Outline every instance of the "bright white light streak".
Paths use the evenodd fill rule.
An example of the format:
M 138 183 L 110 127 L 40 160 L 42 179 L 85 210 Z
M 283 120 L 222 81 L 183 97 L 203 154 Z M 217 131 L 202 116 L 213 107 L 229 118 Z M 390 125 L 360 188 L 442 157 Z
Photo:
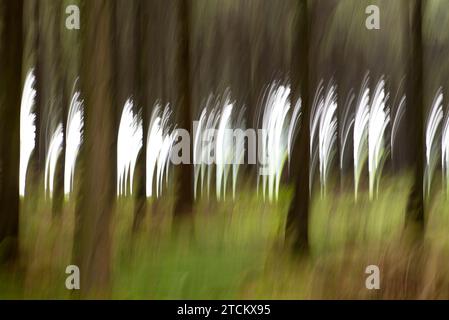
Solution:
M 261 169 L 262 175 L 262 190 L 264 198 L 267 192 L 269 201 L 277 200 L 279 192 L 280 180 L 284 164 L 288 156 L 288 146 L 289 128 L 290 120 L 288 116 L 291 107 L 290 100 L 290 86 L 279 85 L 276 81 L 268 88 L 262 121 L 262 131 L 264 134 L 258 139 L 262 139 L 262 151 L 264 162 Z
M 215 165 L 215 159 L 211 156 L 215 151 L 215 144 L 209 140 L 213 137 L 215 140 L 214 134 L 220 120 L 220 109 L 221 107 L 218 100 L 215 107 L 211 111 L 209 115 L 203 135 L 203 141 L 209 141 L 207 146 L 202 148 L 203 152 L 202 154 L 203 160 L 201 165 L 202 181 L 207 172 L 206 182 L 206 186 L 207 196 L 211 195 L 210 194 L 211 186 L 211 182 L 213 174 L 213 169 Z
M 442 136 L 441 146 L 442 152 L 442 167 L 443 181 L 446 187 L 446 194 L 449 195 L 449 111 L 447 110 L 446 109 L 446 114 L 444 118 Z
M 245 144 L 244 139 L 236 139 L 233 148 L 233 153 L 234 159 L 232 167 L 232 173 L 233 177 L 232 184 L 232 189 L 233 199 L 235 199 L 238 175 L 240 166 L 244 161 L 245 148 Z M 246 108 L 242 107 L 235 123 L 236 128 L 243 130 L 245 129 L 245 118 L 244 120 L 245 109 Z
M 198 121 L 196 130 L 194 130 L 193 152 L 194 168 L 194 199 L 197 199 L 198 195 L 198 184 L 203 186 L 204 182 L 204 174 L 201 166 L 202 154 L 203 150 L 202 145 L 202 139 L 206 124 L 205 124 L 207 117 L 207 108 L 204 108 L 201 113 Z M 200 177 L 202 179 L 199 181 Z
M 164 180 L 167 184 L 169 163 L 172 149 L 176 136 L 176 131 L 172 129 L 169 122 L 172 114 L 169 104 L 167 104 L 162 113 L 160 104 L 156 104 L 151 116 L 147 135 L 146 160 L 146 196 L 151 197 L 155 196 L 157 197 L 161 196 Z M 153 188 L 154 183 L 156 186 L 156 192 Z
M 320 80 L 317 87 L 311 109 L 310 120 L 310 149 L 309 153 L 311 158 L 310 160 L 309 181 L 309 192 L 311 192 L 313 183 L 313 177 L 315 173 L 315 169 L 319 160 L 319 147 L 317 147 L 320 142 L 315 140 L 318 139 L 319 133 L 319 125 L 322 111 L 324 107 L 324 91 L 323 80 Z
M 369 118 L 368 131 L 368 158 L 369 180 L 369 189 L 370 199 L 372 199 L 374 195 L 374 188 L 376 188 L 376 193 L 382 170 L 384 161 L 386 157 L 387 151 L 384 143 L 385 137 L 384 137 L 386 129 L 390 121 L 389 108 L 386 104 L 390 95 L 385 94 L 385 82 L 382 77 L 377 84 L 375 89 Z
M 309 188 L 311 189 L 315 168 L 318 161 L 319 169 L 321 195 L 325 195 L 326 187 L 328 182 L 329 172 L 332 163 L 335 156 L 335 151 L 337 135 L 337 119 L 336 115 L 337 107 L 337 103 L 336 86 L 331 83 L 325 91 L 322 79 L 318 85 L 312 106 L 311 121 L 310 153 L 311 155 L 310 182 Z M 318 138 L 318 143 L 314 140 Z
M 34 69 L 32 69 L 27 73 L 23 89 L 21 102 L 20 121 L 20 153 L 19 176 L 19 195 L 24 197 L 25 193 L 26 177 L 29 160 L 34 149 L 35 145 L 36 130 L 34 108 L 35 104 L 36 92 L 34 88 L 35 78 L 34 73 Z
M 428 116 L 426 124 L 426 133 L 425 137 L 426 149 L 426 168 L 424 178 L 424 187 L 426 191 L 425 195 L 428 196 L 432 182 L 432 178 L 435 170 L 438 159 L 439 149 L 438 136 L 439 128 L 443 119 L 443 111 L 442 107 L 443 99 L 443 95 L 442 88 L 439 88 L 437 91 L 432 104 L 429 116 Z
M 288 141 L 287 146 L 288 154 L 288 158 L 289 168 L 290 166 L 290 161 L 294 142 L 296 139 L 300 126 L 300 121 L 302 109 L 301 110 L 302 104 L 302 100 L 303 99 L 299 98 L 296 103 L 291 116 L 288 132 Z
M 171 150 L 176 138 L 176 131 L 172 130 L 171 129 L 169 121 L 172 113 L 170 108 L 166 107 L 162 115 L 161 127 L 162 129 L 162 145 L 160 149 L 159 154 L 157 161 L 157 175 L 156 194 L 158 198 L 162 193 L 162 189 L 165 176 L 165 183 L 168 184 L 168 173 L 170 161 Z
M 350 135 L 351 129 L 354 124 L 354 115 L 352 107 L 355 99 L 355 95 L 352 88 L 349 93 L 346 101 L 344 107 L 344 111 L 341 128 L 340 139 L 341 152 L 340 153 L 340 170 L 343 170 L 345 156 L 346 150 L 346 146 Z
M 231 118 L 232 111 L 234 106 L 227 98 L 221 113 L 221 115 L 218 127 L 215 151 L 216 151 L 216 191 L 217 199 L 220 200 L 222 195 L 224 200 L 226 196 L 227 179 L 229 168 L 229 164 L 232 163 L 233 153 L 233 145 L 232 137 L 229 136 L 229 130 L 232 129 Z
M 57 162 L 62 150 L 63 139 L 63 135 L 62 124 L 59 124 L 53 134 L 51 138 L 49 148 L 47 152 L 45 166 L 45 170 L 44 183 L 46 195 L 49 194 L 50 198 L 52 197 L 54 188 L 54 179 Z
M 71 193 L 73 189 L 74 175 L 76 162 L 81 144 L 83 139 L 83 132 L 82 134 L 84 117 L 83 110 L 83 102 L 80 98 L 80 92 L 76 91 L 73 95 L 70 103 L 67 120 L 66 137 L 65 156 L 64 179 L 64 192 L 67 197 Z
M 369 100 L 370 98 L 370 91 L 368 85 L 369 79 L 367 75 L 363 80 L 357 104 L 354 123 L 353 140 L 354 181 L 354 188 L 355 200 L 358 196 L 358 190 L 361 173 L 368 155 L 368 127 L 370 112 Z
M 394 101 L 395 109 L 391 111 L 392 125 L 391 130 L 390 141 L 391 157 L 393 160 L 396 156 L 395 151 L 395 144 L 399 130 L 401 124 L 405 114 L 406 104 L 407 100 L 405 94 L 402 95 L 397 106 L 396 103 L 399 92 L 403 91 L 404 86 L 405 82 L 405 77 L 403 77 L 399 85 Z
M 321 114 L 319 128 L 319 145 L 320 177 L 322 190 L 322 194 L 325 194 L 330 168 L 335 155 L 335 151 L 337 135 L 337 119 L 336 115 L 337 107 L 337 102 L 336 87 L 332 84 L 326 93 L 323 107 Z
M 117 195 L 124 195 L 128 194 L 132 195 L 133 191 L 134 171 L 138 155 L 142 146 L 143 132 L 141 115 L 133 112 L 133 101 L 129 99 L 125 102 L 119 127 L 117 145 Z
M 395 148 L 394 147 L 397 135 L 400 125 L 405 113 L 406 103 L 406 97 L 407 96 L 403 95 L 400 100 L 395 114 L 393 123 L 391 131 L 391 139 L 390 137 L 391 142 L 390 142 L 392 153 L 392 157 L 393 159 L 395 155 L 393 153 Z
M 193 147 L 194 157 L 194 197 L 197 198 L 200 190 L 203 195 L 205 190 L 207 198 L 209 196 L 211 187 L 211 180 L 215 172 L 215 188 L 217 200 L 225 200 L 228 187 L 228 182 L 232 172 L 232 194 L 234 199 L 237 185 L 238 175 L 240 166 L 243 162 L 245 149 L 244 145 L 244 140 L 236 138 L 234 130 L 238 129 L 243 131 L 245 127 L 245 121 L 244 117 L 245 111 L 244 107 L 239 108 L 239 112 L 236 117 L 234 103 L 231 98 L 231 93 L 228 87 L 222 96 L 216 96 L 210 94 L 200 114 L 196 129 L 194 132 L 194 143 Z

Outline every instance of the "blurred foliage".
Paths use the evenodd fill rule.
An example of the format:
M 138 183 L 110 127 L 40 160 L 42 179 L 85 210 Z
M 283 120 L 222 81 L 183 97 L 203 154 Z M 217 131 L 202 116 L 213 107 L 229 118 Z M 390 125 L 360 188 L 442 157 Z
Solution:
M 194 223 L 173 222 L 170 212 L 174 197 L 172 192 L 164 198 L 148 202 L 148 212 L 138 232 L 132 232 L 133 212 L 133 200 L 128 198 L 119 199 L 111 230 L 113 248 L 112 267 L 112 290 L 110 297 L 116 299 L 196 299 L 282 298 L 287 299 L 320 298 L 449 298 L 449 276 L 445 271 L 444 262 L 449 255 L 449 238 L 446 231 L 449 226 L 448 201 L 445 196 L 438 196 L 429 214 L 424 244 L 416 246 L 408 230 L 403 227 L 409 177 L 382 180 L 379 198 L 369 202 L 367 192 L 361 193 L 359 202 L 354 202 L 352 193 L 330 193 L 324 198 L 315 197 L 312 203 L 310 230 L 311 251 L 309 258 L 293 256 L 284 241 L 285 219 L 292 190 L 283 187 L 278 204 L 265 202 L 247 187 L 242 187 L 235 201 L 219 202 L 200 200 L 195 207 Z M 74 207 L 72 200 L 67 200 L 63 216 L 52 217 L 50 201 L 36 191 L 22 203 L 21 226 L 21 255 L 20 268 L 0 270 L 0 298 L 77 298 L 76 294 L 65 289 L 65 267 L 70 264 L 73 243 Z M 366 291 L 364 269 L 371 264 L 379 265 L 381 272 L 381 290 Z
M 409 176 L 390 175 L 382 181 L 378 198 L 370 202 L 366 190 L 359 195 L 359 201 L 355 203 L 352 191 L 335 188 L 322 199 L 317 191 L 313 193 L 309 228 L 311 249 L 309 257 L 296 257 L 284 241 L 285 221 L 293 190 L 283 185 L 278 203 L 264 202 L 250 185 L 241 186 L 235 201 L 218 202 L 205 199 L 198 201 L 191 221 L 173 221 L 172 210 L 176 195 L 173 187 L 162 199 L 148 200 L 146 215 L 139 230 L 133 230 L 134 202 L 129 198 L 118 199 L 111 229 L 112 249 L 112 298 L 192 299 L 281 298 L 449 298 L 449 278 L 445 264 L 449 256 L 449 202 L 446 195 L 436 191 L 429 204 L 423 243 L 415 244 L 413 231 L 405 227 L 405 211 L 411 180 Z M 194 105 L 200 107 L 200 102 L 212 92 L 221 92 L 230 85 L 237 100 L 254 107 L 263 86 L 277 77 L 288 77 L 294 35 L 295 1 L 239 0 L 200 0 L 192 2 L 190 39 Z M 410 42 L 409 0 L 309 0 L 311 76 L 315 80 L 336 76 L 347 92 L 351 86 L 357 88 L 367 69 L 376 77 L 383 73 L 388 75 L 392 88 L 398 88 L 405 71 Z M 17 267 L 0 269 L 0 298 L 78 298 L 65 288 L 65 269 L 72 261 L 75 204 L 73 198 L 67 199 L 61 216 L 52 215 L 51 202 L 43 193 L 42 182 L 36 174 L 25 199 L 21 201 L 20 232 L 21 259 Z M 150 108 L 156 97 L 176 103 L 174 80 L 178 29 L 173 1 L 169 10 L 155 2 L 144 11 L 144 28 L 152 29 L 141 50 L 149 57 L 141 65 L 149 73 L 145 100 Z M 429 106 L 437 87 L 448 85 L 448 25 L 448 0 L 426 0 L 424 9 L 423 28 L 425 104 Z M 49 12 L 45 11 L 47 1 L 25 0 L 24 71 L 36 63 L 36 28 L 48 36 Z M 80 40 L 76 32 L 64 32 L 61 41 L 62 73 L 66 74 L 65 91 L 71 91 L 79 70 Z M 368 291 L 365 287 L 365 266 L 376 263 L 381 269 L 381 291 Z M 381 8 L 381 31 L 370 31 L 365 28 L 365 7 L 372 4 Z M 32 14 L 38 3 L 41 8 L 41 26 Z M 64 0 L 62 6 L 74 1 Z M 64 31 L 51 29 L 54 34 Z

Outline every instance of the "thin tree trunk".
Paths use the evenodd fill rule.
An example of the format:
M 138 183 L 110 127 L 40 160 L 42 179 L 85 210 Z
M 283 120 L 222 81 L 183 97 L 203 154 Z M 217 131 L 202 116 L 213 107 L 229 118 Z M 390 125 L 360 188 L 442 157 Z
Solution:
M 423 125 L 424 121 L 423 84 L 423 64 L 422 41 L 422 8 L 423 4 L 421 0 L 417 0 L 407 4 L 410 11 L 411 43 L 411 52 L 409 56 L 409 65 L 408 69 L 409 85 L 407 100 L 407 116 L 411 129 L 408 131 L 413 134 L 413 143 L 417 147 L 413 148 L 414 168 L 414 179 L 407 206 L 407 222 L 414 222 L 419 228 L 423 228 L 425 218 L 424 209 L 423 186 L 424 164 L 423 160 L 425 152 L 424 141 L 424 132 Z
M 65 97 L 64 82 L 64 77 L 62 65 L 63 53 L 61 43 L 62 36 L 60 31 L 61 29 L 60 25 L 63 21 L 61 18 L 64 8 L 61 1 L 53 2 L 51 9 L 52 19 L 51 21 L 52 25 L 50 29 L 52 34 L 48 35 L 53 38 L 51 50 L 53 51 L 53 58 L 52 65 L 53 69 L 51 83 L 51 98 L 53 101 L 53 116 L 56 120 L 55 129 L 59 122 L 62 126 L 63 137 L 66 137 L 66 107 L 69 100 Z M 52 204 L 52 212 L 54 217 L 59 217 L 62 213 L 64 201 L 64 174 L 65 144 L 65 138 L 62 139 L 62 150 L 57 161 L 55 172 L 55 178 L 53 187 Z
M 138 43 L 137 38 L 138 14 L 138 1 L 120 0 L 116 0 L 114 31 L 116 39 L 116 48 L 114 51 L 115 65 L 115 83 L 117 103 L 117 119 L 121 119 L 123 108 L 127 100 L 131 99 L 133 103 L 133 112 L 137 114 L 141 106 L 140 92 L 137 87 L 138 81 L 138 64 L 139 62 L 137 54 L 139 51 L 137 48 Z M 137 161 L 136 175 L 137 190 L 136 205 L 134 211 L 134 216 L 133 229 L 136 230 L 140 222 L 139 222 L 145 202 L 142 198 L 141 188 L 143 187 L 141 182 L 145 181 L 144 174 L 137 176 L 141 161 Z M 125 190 L 130 190 L 127 185 Z
M 180 113 L 180 128 L 187 129 L 192 140 L 193 137 L 192 133 L 191 97 L 190 74 L 190 50 L 189 46 L 190 26 L 190 11 L 189 0 L 181 0 L 179 10 L 180 27 L 179 54 L 177 59 L 178 63 L 179 77 L 180 103 L 179 107 Z M 193 155 L 191 140 L 189 145 L 190 151 L 190 159 L 189 163 L 179 165 L 179 183 L 176 201 L 174 209 L 175 216 L 188 216 L 192 213 L 193 201 L 193 167 L 191 159 Z
M 297 167 L 291 172 L 296 176 L 294 196 L 288 212 L 286 233 L 287 241 L 291 243 L 296 251 L 300 253 L 307 253 L 309 248 L 308 232 L 310 195 L 309 190 L 309 178 L 310 122 L 308 75 L 308 11 L 307 0 L 302 0 L 297 3 L 299 7 L 294 30 L 298 31 L 297 35 L 293 43 L 292 66 L 292 100 L 293 104 L 300 96 L 302 100 L 302 110 L 300 127 L 298 137 L 294 146 L 293 157 L 291 161 Z
M 136 190 L 134 215 L 133 226 L 134 231 L 138 230 L 144 217 L 145 217 L 147 205 L 146 190 L 146 150 L 147 117 L 147 106 L 145 102 L 144 84 L 145 82 L 145 63 L 146 57 L 143 51 L 144 46 L 142 43 L 146 40 L 143 38 L 144 32 L 144 26 L 143 11 L 146 0 L 137 0 L 136 9 L 136 23 L 135 30 L 136 44 L 139 44 L 139 49 L 136 49 L 135 57 L 137 62 L 136 66 L 135 79 L 136 83 L 135 94 L 136 103 L 140 107 L 142 118 L 142 127 L 143 131 L 142 144 L 142 148 L 137 160 L 136 170 L 138 174 L 136 180 Z

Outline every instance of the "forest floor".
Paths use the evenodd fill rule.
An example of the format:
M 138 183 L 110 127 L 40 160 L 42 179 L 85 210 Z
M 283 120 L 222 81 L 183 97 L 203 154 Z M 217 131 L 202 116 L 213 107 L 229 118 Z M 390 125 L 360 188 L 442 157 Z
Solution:
M 292 190 L 283 188 L 276 203 L 262 201 L 260 195 L 247 190 L 239 192 L 235 201 L 200 201 L 196 207 L 193 223 L 174 223 L 170 213 L 174 196 L 168 194 L 161 199 L 148 203 L 147 214 L 138 232 L 132 231 L 133 203 L 131 199 L 118 199 L 111 228 L 112 242 L 112 287 L 108 298 L 119 299 L 404 299 L 449 299 L 449 273 L 446 268 L 449 257 L 449 201 L 442 195 L 435 195 L 427 218 L 424 236 L 416 236 L 416 231 L 406 226 L 404 217 L 409 179 L 397 179 L 384 182 L 376 200 L 369 200 L 367 193 L 362 192 L 355 203 L 353 193 L 328 192 L 326 196 L 317 195 L 312 202 L 310 226 L 310 252 L 307 257 L 295 255 L 285 241 L 285 221 Z M 72 264 L 74 217 L 74 206 L 71 200 L 65 204 L 63 215 L 52 217 L 50 202 L 41 193 L 21 200 L 20 257 L 19 265 L 12 268 L 0 270 L 0 299 L 47 299 L 51 298 L 68 299 L 76 297 L 65 286 L 66 266 Z M 369 275 L 364 272 L 368 265 L 378 265 L 380 272 L 380 290 L 368 290 L 364 284 Z

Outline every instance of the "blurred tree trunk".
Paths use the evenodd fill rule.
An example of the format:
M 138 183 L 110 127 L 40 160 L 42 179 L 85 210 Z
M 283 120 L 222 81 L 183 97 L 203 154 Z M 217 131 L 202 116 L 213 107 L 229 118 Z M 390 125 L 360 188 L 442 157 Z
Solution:
M 81 87 L 85 103 L 84 141 L 81 152 L 81 183 L 77 201 L 76 210 L 77 221 L 75 239 L 75 257 L 81 272 L 81 295 L 103 295 L 108 293 L 110 289 L 110 269 L 111 243 L 110 234 L 111 218 L 114 210 L 116 186 L 115 172 L 116 166 L 116 149 L 115 112 L 113 94 L 113 78 L 112 74 L 113 62 L 112 53 L 114 49 L 112 45 L 113 3 L 108 0 L 98 0 L 94 1 L 86 0 L 83 4 L 83 13 L 81 17 L 82 46 L 81 53 Z
M 61 89 L 62 105 L 61 110 L 64 136 L 63 143 L 63 149 L 59 163 L 63 166 L 61 170 L 62 174 L 60 183 L 64 183 L 65 156 L 67 135 L 67 123 L 68 113 L 71 101 L 75 92 L 80 92 L 80 85 L 79 81 L 80 71 L 81 32 L 78 30 L 68 30 L 66 27 L 66 19 L 65 8 L 69 5 L 76 5 L 80 7 L 80 0 L 62 0 L 60 11 L 58 26 L 58 40 L 59 46 L 58 57 L 61 59 L 58 65 L 61 84 L 60 91 Z M 77 183 L 77 178 L 78 174 L 75 174 L 73 185 L 74 185 L 74 193 Z M 65 187 L 61 186 L 62 190 Z
M 37 59 L 39 44 L 39 0 L 24 0 L 23 5 L 24 29 L 23 57 L 22 68 L 22 75 L 25 76 L 34 67 L 36 96 L 34 109 L 36 129 L 35 143 L 36 147 L 40 145 L 39 132 L 40 134 L 40 113 L 39 109 L 40 103 L 40 91 L 39 86 L 40 82 L 39 71 L 39 67 L 37 63 Z M 29 172 L 30 172 L 28 185 L 33 189 L 38 187 L 41 181 L 41 173 L 42 163 L 40 157 L 39 148 L 35 147 L 34 151 L 31 155 L 29 162 Z
M 2 0 L 0 4 L 0 107 L 0 117 L 1 121 L 0 128 L 0 263 L 14 260 L 18 252 L 19 210 L 19 191 L 20 125 L 20 115 L 22 60 L 22 28 L 23 2 L 19 0 L 14 1 Z
M 142 118 L 142 130 L 143 134 L 142 139 L 142 148 L 137 159 L 136 170 L 136 190 L 133 229 L 135 232 L 140 226 L 142 221 L 145 216 L 147 207 L 146 188 L 146 154 L 148 119 L 147 112 L 148 106 L 145 100 L 145 66 L 149 56 L 145 55 L 144 46 L 144 17 L 143 13 L 145 4 L 149 2 L 146 0 L 136 0 L 135 11 L 135 16 L 136 22 L 134 29 L 135 43 L 136 47 L 135 52 L 135 59 L 136 59 L 134 80 L 136 81 L 135 86 L 135 101 L 140 110 Z
M 176 200 L 174 208 L 174 215 L 179 217 L 188 216 L 192 213 L 193 201 L 193 166 L 192 162 L 193 156 L 193 150 L 192 146 L 193 142 L 192 127 L 191 102 L 190 69 L 190 50 L 189 46 L 190 30 L 190 19 L 191 9 L 189 0 L 181 0 L 179 6 L 179 17 L 180 25 L 179 44 L 177 62 L 179 94 L 179 127 L 187 130 L 191 139 L 189 146 L 190 150 L 190 156 L 189 163 L 183 163 L 179 165 L 179 189 L 176 193 Z
M 139 89 L 139 68 L 138 43 L 139 10 L 139 0 L 130 1 L 128 0 L 117 0 L 116 4 L 114 30 L 116 42 L 114 70 L 115 74 L 114 78 L 115 80 L 117 111 L 116 118 L 120 121 L 125 103 L 130 98 L 133 102 L 133 112 L 137 114 L 142 105 L 141 96 L 141 92 Z M 140 222 L 140 219 L 143 215 L 145 208 L 145 195 L 144 191 L 145 181 L 145 173 L 137 174 L 141 168 L 142 161 L 137 161 L 135 183 L 137 187 L 132 189 L 135 190 L 136 200 L 134 212 L 134 216 L 133 229 L 136 230 Z M 141 155 L 144 154 L 144 145 L 141 151 Z M 140 160 L 144 159 L 140 156 Z
M 177 123 L 176 128 L 189 128 L 189 120 L 185 118 L 186 108 L 190 110 L 190 98 L 186 98 L 185 86 L 189 76 L 185 72 L 186 65 L 182 52 L 188 44 L 187 39 L 180 41 L 185 31 L 182 27 L 180 16 L 184 15 L 183 10 L 187 10 L 188 4 L 178 0 L 141 0 L 137 19 L 140 19 L 138 31 L 139 47 L 138 53 L 139 59 L 138 82 L 142 109 L 143 127 L 143 148 L 136 168 L 137 172 L 141 172 L 140 177 L 135 180 L 142 179 L 137 188 L 137 198 L 134 226 L 137 229 L 147 211 L 147 205 L 151 203 L 150 209 L 152 216 L 152 227 L 165 220 L 163 201 L 166 196 L 158 199 L 153 195 L 149 201 L 146 197 L 146 152 L 152 152 L 151 146 L 147 146 L 147 138 L 149 121 L 152 113 L 157 105 L 163 109 L 169 104 L 174 113 L 172 120 Z M 164 187 L 163 194 L 173 194 L 173 187 L 180 188 L 179 181 L 175 179 L 175 183 Z M 176 179 L 181 177 L 178 169 L 185 168 L 181 165 L 176 165 L 174 171 Z M 185 200 L 179 198 L 179 202 L 173 203 L 179 207 L 173 210 L 184 210 L 180 207 Z M 180 212 L 175 211 L 176 216 L 184 216 Z M 155 181 L 147 181 L 154 185 Z
M 298 11 L 301 7 L 296 0 L 285 0 L 280 2 L 263 0 L 236 1 L 241 8 L 237 13 L 242 12 L 236 17 L 238 18 L 234 32 L 236 40 L 230 39 L 230 52 L 237 55 L 231 66 L 235 68 L 232 72 L 237 90 L 233 89 L 237 94 L 235 98 L 246 106 L 246 114 L 247 122 L 255 128 L 262 128 L 259 117 L 263 114 L 267 99 L 267 89 L 274 84 L 286 86 L 290 86 L 292 90 L 291 99 L 291 113 L 300 95 L 299 76 L 302 70 L 292 70 L 292 68 L 302 68 L 298 63 L 301 57 L 295 56 L 296 52 L 294 46 L 298 45 L 299 37 L 303 37 L 300 30 L 298 36 Z M 297 166 L 292 165 L 282 171 L 282 180 L 294 180 Z M 261 179 L 258 166 L 249 165 L 248 173 L 254 172 Z M 226 24 L 224 27 L 225 37 L 229 39 L 229 29 Z M 244 96 L 249 91 L 249 97 Z
M 54 9 L 55 11 L 55 41 L 57 45 L 55 48 L 55 77 L 53 80 L 55 83 L 55 97 L 54 97 L 59 119 L 62 126 L 63 140 L 62 138 L 61 151 L 57 163 L 55 171 L 55 176 L 53 193 L 52 208 L 53 216 L 59 216 L 63 214 L 64 200 L 64 180 L 66 140 L 67 129 L 67 119 L 69 100 L 68 92 L 65 88 L 65 81 L 66 75 L 63 73 L 64 55 L 63 49 L 61 44 L 65 29 L 65 15 L 64 17 L 65 8 L 62 1 L 56 1 Z
M 289 210 L 287 218 L 287 228 L 286 233 L 287 241 L 293 245 L 294 249 L 301 253 L 307 253 L 309 249 L 308 229 L 309 219 L 309 208 L 310 196 L 309 187 L 310 135 L 310 116 L 308 66 L 309 39 L 308 30 L 308 11 L 307 0 L 300 0 L 298 4 L 297 14 L 293 30 L 298 30 L 293 43 L 292 66 L 291 70 L 292 84 L 292 102 L 296 101 L 300 96 L 302 100 L 302 112 L 299 132 L 294 147 L 291 163 L 296 164 L 296 168 L 293 172 L 296 178 L 294 194 Z
M 423 4 L 421 0 L 406 1 L 409 12 L 410 39 L 411 43 L 408 61 L 408 75 L 409 79 L 408 83 L 407 104 L 406 115 L 410 128 L 409 132 L 413 137 L 413 142 L 416 147 L 412 148 L 414 164 L 414 175 L 412 188 L 408 199 L 407 208 L 407 221 L 416 223 L 416 227 L 423 229 L 425 217 L 424 210 L 423 179 L 424 173 L 424 156 L 425 152 L 424 139 L 424 116 L 423 85 L 423 61 L 422 38 L 422 8 Z
M 192 86 L 192 113 L 195 119 L 199 119 L 201 113 L 208 103 L 208 109 L 216 102 L 223 104 L 228 97 L 233 104 L 232 115 L 234 122 L 241 116 L 245 122 L 246 127 L 259 127 L 258 108 L 264 90 L 274 80 L 283 81 L 287 78 L 290 53 L 285 49 L 290 35 L 288 27 L 290 23 L 288 8 L 292 1 L 284 1 L 281 5 L 268 1 L 250 0 L 246 1 L 232 0 L 227 1 L 215 0 L 208 1 L 193 1 L 191 10 L 190 45 L 191 54 L 190 58 Z M 231 185 L 228 180 L 226 188 L 218 194 L 214 187 L 209 189 L 203 186 L 198 182 L 196 193 L 198 197 L 207 197 L 207 204 L 204 211 L 214 211 L 218 203 L 218 198 L 232 198 Z M 257 165 L 246 165 L 249 156 L 245 156 L 245 164 L 240 164 L 236 191 L 245 179 L 251 177 L 251 186 L 256 188 Z M 216 185 L 215 175 L 211 175 L 211 185 Z M 246 149 L 253 150 L 248 145 L 248 139 L 245 139 Z M 206 103 L 209 98 L 213 98 L 213 102 Z
M 136 28 L 137 8 L 138 0 L 131 1 L 127 0 L 116 0 L 115 3 L 116 8 L 115 13 L 115 22 L 113 26 L 115 37 L 114 50 L 112 51 L 115 61 L 113 71 L 115 72 L 114 76 L 117 102 L 116 118 L 120 120 L 126 100 L 131 99 L 134 104 L 134 112 L 138 112 L 138 100 L 136 99 L 137 91 L 137 62 L 138 64 L 137 53 Z
M 45 167 L 46 159 L 53 134 L 58 126 L 62 124 L 63 134 L 65 131 L 65 102 L 63 96 L 64 90 L 62 68 L 62 50 L 61 41 L 60 24 L 65 22 L 61 19 L 64 9 L 61 1 L 39 1 L 38 16 L 39 16 L 38 33 L 37 70 L 37 76 L 36 74 L 39 117 L 39 135 L 37 147 L 41 158 L 40 163 Z M 61 152 L 56 167 L 52 198 L 52 211 L 54 216 L 59 216 L 62 210 L 64 198 L 64 185 L 63 181 L 64 177 L 64 152 Z

